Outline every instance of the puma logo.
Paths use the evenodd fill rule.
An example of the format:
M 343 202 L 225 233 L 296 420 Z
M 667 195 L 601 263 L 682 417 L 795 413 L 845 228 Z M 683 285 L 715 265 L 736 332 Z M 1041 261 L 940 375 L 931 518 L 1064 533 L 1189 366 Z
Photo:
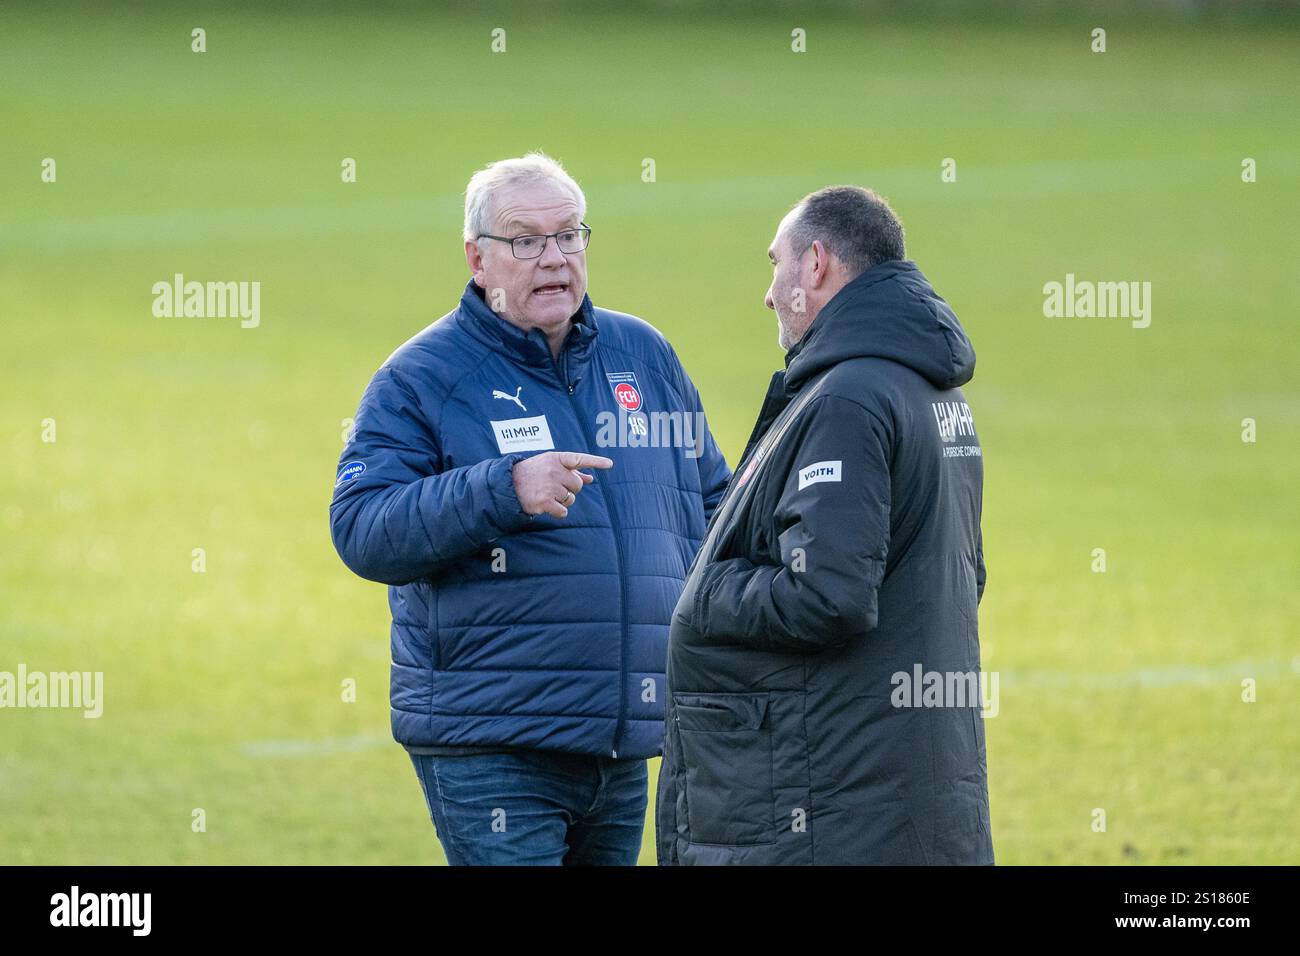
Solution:
M 491 396 L 495 399 L 500 399 L 512 401 L 519 406 L 521 410 L 527 411 L 527 409 L 520 399 L 520 395 L 522 390 L 522 386 L 518 386 L 514 395 L 507 394 L 503 391 L 494 389 Z

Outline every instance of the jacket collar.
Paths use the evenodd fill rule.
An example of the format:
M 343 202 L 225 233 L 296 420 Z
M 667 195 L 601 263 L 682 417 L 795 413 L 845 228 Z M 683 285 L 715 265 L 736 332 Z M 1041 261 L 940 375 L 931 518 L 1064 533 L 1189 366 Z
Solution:
M 466 331 L 493 351 L 530 366 L 551 367 L 553 360 L 545 335 L 538 329 L 523 330 L 502 318 L 487 305 L 482 289 L 471 278 L 463 292 L 457 313 L 457 320 Z M 561 353 L 570 352 L 570 362 L 583 360 L 590 351 L 598 331 L 594 309 L 589 296 L 585 294 L 578 310 L 572 317 L 573 324 Z
M 915 263 L 911 260 L 888 260 L 866 270 L 844 285 L 825 305 L 799 341 L 785 354 L 786 380 L 785 387 L 790 392 L 797 391 L 807 375 L 790 374 L 790 367 L 793 361 L 819 337 L 825 337 L 827 325 L 837 324 L 836 316 L 853 308 L 862 291 L 884 280 L 893 278 L 901 273 L 918 271 Z

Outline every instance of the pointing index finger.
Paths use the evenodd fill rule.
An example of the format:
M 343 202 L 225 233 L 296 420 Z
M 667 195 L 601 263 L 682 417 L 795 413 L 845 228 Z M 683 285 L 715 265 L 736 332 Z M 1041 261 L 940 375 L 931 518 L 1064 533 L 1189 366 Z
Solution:
M 611 459 L 605 457 L 580 453 L 566 452 L 561 454 L 561 464 L 566 468 L 573 469 L 585 467 L 607 469 L 612 467 L 614 463 Z

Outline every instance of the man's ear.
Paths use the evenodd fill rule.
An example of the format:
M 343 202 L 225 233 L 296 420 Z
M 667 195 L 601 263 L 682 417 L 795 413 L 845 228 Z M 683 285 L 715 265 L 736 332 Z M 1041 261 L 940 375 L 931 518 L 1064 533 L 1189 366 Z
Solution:
M 812 270 L 810 286 L 815 289 L 820 288 L 828 282 L 834 265 L 830 251 L 824 245 L 820 240 L 814 240 L 811 247 L 813 255 L 811 266 Z
M 484 271 L 483 257 L 476 240 L 465 240 L 465 252 L 467 264 L 471 271 L 474 282 L 481 288 L 486 289 L 486 283 Z

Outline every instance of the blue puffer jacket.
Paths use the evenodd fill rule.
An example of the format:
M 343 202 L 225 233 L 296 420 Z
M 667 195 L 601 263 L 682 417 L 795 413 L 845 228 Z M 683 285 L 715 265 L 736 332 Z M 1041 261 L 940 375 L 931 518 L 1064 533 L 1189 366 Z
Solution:
M 595 308 L 586 296 L 557 362 L 540 331 L 522 332 L 493 313 L 471 280 L 457 308 L 403 344 L 376 373 L 361 398 L 353 438 L 343 451 L 330 511 L 333 542 L 347 566 L 364 578 L 391 585 L 391 715 L 394 737 L 406 746 L 503 745 L 642 759 L 662 753 L 667 630 L 685 575 L 731 474 L 704 422 L 698 394 L 666 340 L 652 326 L 633 316 Z M 517 460 L 551 449 L 605 455 L 615 462 L 579 494 L 566 519 L 523 514 L 510 472 Z

